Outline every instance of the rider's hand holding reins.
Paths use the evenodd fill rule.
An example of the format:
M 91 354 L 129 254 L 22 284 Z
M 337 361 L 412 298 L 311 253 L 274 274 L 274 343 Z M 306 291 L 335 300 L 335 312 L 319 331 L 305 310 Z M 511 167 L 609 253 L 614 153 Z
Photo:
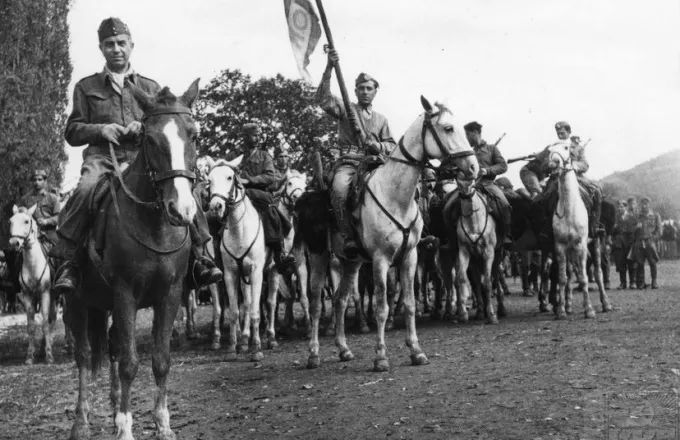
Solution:
M 123 134 L 127 136 L 128 135 L 137 136 L 141 134 L 142 130 L 142 123 L 139 121 L 133 121 L 125 127 L 124 132 Z
M 108 124 L 103 127 L 101 133 L 103 138 L 107 141 L 119 146 L 119 141 L 120 137 L 126 134 L 126 129 L 120 125 L 115 123 L 111 123 L 113 124 Z

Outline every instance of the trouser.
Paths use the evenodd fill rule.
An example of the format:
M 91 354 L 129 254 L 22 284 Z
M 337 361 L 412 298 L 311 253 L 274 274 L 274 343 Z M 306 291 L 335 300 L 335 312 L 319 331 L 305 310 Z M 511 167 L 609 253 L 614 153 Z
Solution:
M 659 260 L 658 253 L 654 241 L 650 239 L 642 240 L 635 244 L 635 249 L 634 256 L 637 267 L 636 281 L 637 287 L 643 287 L 645 284 L 645 276 L 644 263 L 648 261 L 650 268 L 650 273 L 652 284 L 655 285 L 657 281 L 657 267 L 656 265 Z
M 332 184 L 332 193 L 331 202 L 336 218 L 338 228 L 343 236 L 348 237 L 351 231 L 349 219 L 349 214 L 347 211 L 347 200 L 350 186 L 354 181 L 357 175 L 357 168 L 351 165 L 341 165 L 336 168 Z
M 289 221 L 282 216 L 276 205 L 272 195 L 267 191 L 251 188 L 247 188 L 246 193 L 260 215 L 262 221 L 265 244 L 272 248 L 280 248 L 282 242 L 292 227 Z
M 83 243 L 90 226 L 90 204 L 93 193 L 102 174 L 114 171 L 113 163 L 109 155 L 92 154 L 85 157 L 81 170 L 81 177 L 77 187 L 73 192 L 65 207 L 60 212 L 57 233 L 59 239 L 51 252 L 51 256 L 67 260 L 73 260 L 78 246 Z M 198 208 L 193 223 L 190 227 L 190 237 L 195 248 L 201 247 L 211 239 L 205 213 Z M 125 161 L 126 157 L 121 155 L 118 159 Z M 196 206 L 200 206 L 199 201 Z
M 520 170 L 520 178 L 525 187 L 530 194 L 541 194 L 542 190 L 540 182 L 539 176 L 533 171 L 524 166 Z

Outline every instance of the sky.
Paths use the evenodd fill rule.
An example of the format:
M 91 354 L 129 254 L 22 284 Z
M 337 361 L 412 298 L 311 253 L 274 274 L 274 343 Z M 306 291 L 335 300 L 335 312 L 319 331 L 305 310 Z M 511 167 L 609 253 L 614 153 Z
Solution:
M 680 147 L 676 134 L 680 116 L 680 6 L 679 0 L 657 0 L 650 2 L 611 0 L 430 0 L 325 0 L 324 5 L 351 97 L 354 78 L 361 72 L 368 72 L 381 83 L 373 108 L 387 117 L 394 137 L 398 139 L 422 111 L 419 96 L 446 103 L 463 122 L 475 120 L 483 125 L 483 136 L 490 144 L 507 132 L 499 147 L 506 159 L 536 152 L 555 140 L 554 122 L 566 119 L 582 140 L 592 139 L 586 150 L 591 167 L 588 175 L 597 179 Z M 104 60 L 98 48 L 97 29 L 101 20 L 112 15 L 121 18 L 129 27 L 136 46 L 130 59 L 135 70 L 180 94 L 198 76 L 204 85 L 223 69 L 238 69 L 256 78 L 280 73 L 289 78 L 300 78 L 288 38 L 283 0 L 195 0 L 191 2 L 174 0 L 74 0 L 69 17 L 71 35 L 70 50 L 74 70 L 70 92 L 79 79 L 102 70 Z M 82 148 L 66 147 L 70 157 L 66 170 L 66 187 L 74 184 L 78 177 Z M 317 84 L 326 63 L 321 40 L 308 69 Z M 521 162 L 510 166 L 507 176 L 518 186 Z

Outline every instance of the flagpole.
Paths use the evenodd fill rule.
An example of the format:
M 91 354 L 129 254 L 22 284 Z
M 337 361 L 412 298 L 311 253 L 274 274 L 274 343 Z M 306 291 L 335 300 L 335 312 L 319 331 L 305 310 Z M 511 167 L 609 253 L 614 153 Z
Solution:
M 350 101 L 341 68 L 338 61 L 334 65 L 338 83 L 340 88 L 346 114 L 349 121 L 350 125 L 354 130 L 355 140 L 357 141 L 357 145 L 363 146 L 361 133 L 362 133 L 350 104 Z M 322 0 L 316 0 L 316 3 L 325 32 L 330 50 L 331 49 L 335 49 L 333 39 L 326 15 L 323 7 Z

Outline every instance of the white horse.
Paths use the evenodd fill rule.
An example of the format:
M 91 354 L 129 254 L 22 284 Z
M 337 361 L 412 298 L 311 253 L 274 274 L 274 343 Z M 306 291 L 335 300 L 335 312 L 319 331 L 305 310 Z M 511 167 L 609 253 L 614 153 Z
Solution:
M 259 331 L 260 319 L 260 302 L 266 256 L 263 226 L 258 212 L 249 199 L 236 173 L 236 169 L 242 161 L 243 155 L 232 161 L 218 160 L 211 164 L 209 176 L 210 188 L 210 208 L 221 220 L 223 227 L 220 248 L 224 269 L 224 280 L 229 302 L 228 320 L 230 327 L 230 334 L 227 349 L 227 356 L 232 359 L 236 357 L 236 344 L 239 334 L 239 309 L 238 294 L 240 288 L 243 298 L 243 321 L 239 349 L 244 352 L 250 340 L 251 360 L 258 361 L 263 358 Z
M 13 215 L 10 220 L 10 236 L 9 245 L 16 250 L 22 252 L 23 262 L 19 276 L 21 291 L 19 298 L 26 310 L 29 341 L 26 364 L 32 364 L 34 360 L 35 350 L 36 329 L 35 316 L 36 311 L 35 307 L 39 302 L 42 321 L 42 328 L 46 361 L 49 365 L 54 362 L 52 347 L 53 336 L 56 318 L 56 305 L 51 300 L 50 292 L 51 280 L 51 272 L 47 258 L 38 240 L 38 227 L 33 217 L 36 206 L 28 208 L 13 206 Z
M 280 274 L 273 260 L 273 255 L 271 250 L 268 254 L 266 271 L 267 283 L 267 291 L 266 300 L 268 308 L 267 335 L 268 348 L 272 349 L 277 346 L 275 339 L 275 328 L 277 312 L 277 298 L 282 279 L 285 284 L 284 288 L 290 294 L 286 306 L 286 312 L 287 324 L 292 328 L 294 324 L 293 307 L 296 289 L 293 288 L 291 277 Z M 285 182 L 281 189 L 274 194 L 279 197 L 278 208 L 292 225 L 295 204 L 300 196 L 306 191 L 307 183 L 307 175 L 296 170 L 288 170 Z M 296 265 L 295 270 L 296 274 L 301 281 L 301 304 L 304 316 L 304 320 L 307 330 L 311 329 L 311 324 L 309 316 L 309 307 L 306 284 L 307 279 L 306 270 L 306 262 L 301 252 L 293 252 L 293 245 L 295 234 L 295 228 L 293 227 L 284 239 L 283 248 L 284 252 L 294 254 L 296 258 Z
M 556 257 L 559 268 L 559 273 L 556 303 L 556 319 L 566 319 L 566 313 L 571 313 L 571 304 L 572 300 L 571 289 L 565 290 L 570 281 L 570 263 L 576 269 L 579 288 L 583 293 L 583 303 L 585 318 L 595 318 L 595 313 L 589 298 L 586 267 L 588 252 L 588 214 L 585 204 L 581 198 L 579 184 L 572 163 L 570 151 L 570 144 L 566 142 L 558 142 L 550 147 L 549 167 L 558 174 L 558 191 L 559 197 L 557 207 L 552 218 Z M 600 290 L 600 297 L 604 313 L 612 310 L 608 297 L 603 288 L 599 246 L 592 246 L 596 281 Z
M 398 268 L 404 303 L 407 332 L 406 344 L 410 349 L 412 365 L 422 365 L 429 362 L 419 344 L 415 324 L 414 278 L 417 258 L 416 245 L 420 239 L 423 223 L 414 196 L 422 168 L 430 159 L 453 155 L 457 160 L 458 167 L 476 177 L 478 165 L 475 155 L 466 138 L 462 126 L 445 106 L 438 103 L 433 107 L 424 97 L 420 99 L 425 110 L 407 130 L 398 147 L 393 150 L 386 164 L 375 170 L 367 185 L 365 196 L 353 215 L 359 218 L 357 236 L 372 264 L 378 328 L 374 371 L 387 371 L 389 367 L 385 342 L 385 327 L 388 316 L 387 293 L 387 272 L 393 265 Z M 315 368 L 320 365 L 318 331 L 321 292 L 324 284 L 330 254 L 325 243 L 320 244 L 311 218 L 304 219 L 307 225 L 303 227 L 303 217 L 313 206 L 300 206 L 300 218 L 301 232 L 310 251 L 312 336 L 307 368 Z M 342 277 L 338 291 L 335 296 L 336 336 L 335 340 L 341 361 L 351 361 L 354 357 L 348 346 L 345 335 L 344 320 L 348 297 L 357 292 L 357 277 L 362 261 L 349 261 L 342 258 Z M 342 255 L 342 238 L 338 232 L 332 236 L 332 248 L 336 255 Z

